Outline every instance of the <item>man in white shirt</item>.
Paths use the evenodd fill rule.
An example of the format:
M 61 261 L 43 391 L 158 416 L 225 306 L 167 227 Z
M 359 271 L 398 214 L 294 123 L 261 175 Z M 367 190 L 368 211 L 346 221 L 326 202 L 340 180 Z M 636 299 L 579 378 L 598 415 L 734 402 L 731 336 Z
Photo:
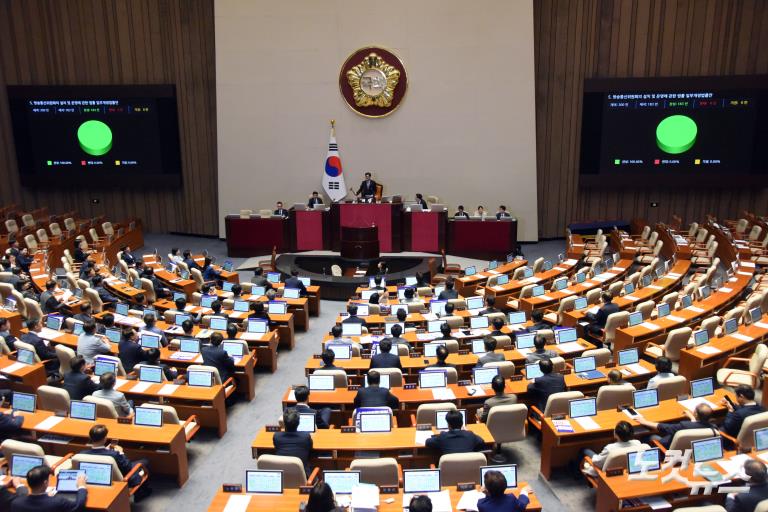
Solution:
M 99 355 L 111 355 L 111 345 L 103 336 L 96 334 L 96 324 L 92 319 L 83 323 L 83 332 L 79 335 L 77 343 L 77 354 L 83 357 L 87 364 L 93 364 L 95 357 Z
M 590 457 L 594 466 L 593 467 L 585 463 L 581 470 L 586 474 L 593 476 L 597 475 L 594 467 L 602 469 L 604 464 L 611 452 L 632 447 L 640 447 L 641 443 L 639 440 L 633 439 L 634 433 L 632 425 L 626 421 L 619 421 L 614 428 L 614 434 L 615 442 L 607 444 L 599 454 L 589 449 L 584 449 L 583 454 Z
M 119 416 L 124 417 L 131 416 L 133 412 L 131 403 L 126 399 L 124 393 L 114 390 L 116 379 L 115 373 L 110 372 L 100 375 L 100 384 L 102 389 L 98 390 L 93 393 L 94 397 L 100 398 L 112 401 Z
M 655 363 L 657 374 L 648 381 L 647 389 L 656 389 L 660 381 L 676 376 L 672 371 L 672 361 L 663 356 L 657 359 Z

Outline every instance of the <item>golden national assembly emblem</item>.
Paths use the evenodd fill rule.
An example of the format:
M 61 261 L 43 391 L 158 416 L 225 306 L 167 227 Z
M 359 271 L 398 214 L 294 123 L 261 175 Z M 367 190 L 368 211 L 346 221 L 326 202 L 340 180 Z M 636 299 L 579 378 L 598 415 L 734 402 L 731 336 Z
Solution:
M 339 78 L 340 89 L 342 96 L 349 107 L 358 114 L 368 117 L 383 117 L 389 115 L 399 106 L 407 89 L 407 77 L 405 69 L 399 58 L 390 51 L 380 47 L 367 47 L 356 51 L 348 58 L 342 67 Z

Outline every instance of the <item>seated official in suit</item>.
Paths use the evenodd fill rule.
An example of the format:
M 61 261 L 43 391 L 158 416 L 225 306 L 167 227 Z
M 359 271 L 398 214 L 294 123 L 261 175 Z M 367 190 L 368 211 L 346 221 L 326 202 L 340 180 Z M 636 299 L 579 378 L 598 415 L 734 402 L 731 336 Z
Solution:
M 192 256 L 191 250 L 187 249 L 183 251 L 183 263 L 185 263 L 190 271 L 193 269 L 196 269 L 202 271 L 202 267 L 200 267 Z
M 300 289 L 300 297 L 306 297 L 308 293 L 306 288 L 303 282 L 299 278 L 297 269 L 291 269 L 291 277 L 286 280 L 285 284 L 285 288 L 289 288 Z
M 500 310 L 495 307 L 495 296 L 488 296 L 485 300 L 486 308 L 479 313 L 481 315 L 486 315 L 492 313 L 500 312 Z
M 362 407 L 389 407 L 394 411 L 398 409 L 400 404 L 398 398 L 391 393 L 389 389 L 380 386 L 380 374 L 376 371 L 369 371 L 367 375 L 368 386 L 359 388 L 353 402 L 355 409 Z
M 221 273 L 214 268 L 212 264 L 212 259 L 208 257 L 205 257 L 203 266 L 201 271 L 203 280 L 207 282 L 214 281 L 219 281 L 222 280 Z
M 417 296 L 415 288 L 411 287 L 407 287 L 404 291 L 404 297 L 402 303 L 408 304 L 413 303 L 418 303 L 423 301 Z
M 370 369 L 383 368 L 398 368 L 402 370 L 402 365 L 399 356 L 391 353 L 392 343 L 390 339 L 383 339 L 379 344 L 379 353 L 373 356 L 371 359 Z
M 655 362 L 655 366 L 657 373 L 655 376 L 650 379 L 647 385 L 647 389 L 655 389 L 658 385 L 660 381 L 674 377 L 676 376 L 672 371 L 672 364 L 671 360 L 664 356 L 658 357 Z
M 99 385 L 95 383 L 91 380 L 90 376 L 83 373 L 86 364 L 85 359 L 81 356 L 76 356 L 70 362 L 71 371 L 64 375 L 63 387 L 68 393 L 71 400 L 81 400 L 86 396 L 91 395 L 99 389 Z
M 484 476 L 483 489 L 485 497 L 478 500 L 477 505 L 478 512 L 520 512 L 524 511 L 529 503 L 528 493 L 530 492 L 530 488 L 526 486 L 521 489 L 519 496 L 505 492 L 508 484 L 505 475 L 499 471 L 491 470 L 486 472 Z
M 495 362 L 501 362 L 505 360 L 505 358 L 503 354 L 495 352 L 497 345 L 497 341 L 492 335 L 486 335 L 483 339 L 485 353 L 478 358 L 477 367 L 481 367 L 488 363 Z
M 93 288 L 98 292 L 99 297 L 104 304 L 104 306 L 113 307 L 119 300 L 116 296 L 111 293 L 104 285 L 102 275 L 95 275 L 92 280 L 92 284 Z
M 160 367 L 162 370 L 166 380 L 172 381 L 178 377 L 178 370 L 175 368 L 168 365 L 160 360 L 161 352 L 156 348 L 151 348 L 146 351 L 147 360 L 145 364 L 153 366 Z
M 382 279 L 383 279 L 382 275 L 377 275 L 373 277 L 374 281 L 374 286 L 369 288 L 370 290 L 374 291 L 385 292 L 387 288 L 382 285 Z
M 347 311 L 349 316 L 342 320 L 342 323 L 357 323 L 362 324 L 364 327 L 366 323 L 364 319 L 357 316 L 357 312 L 358 310 L 357 305 L 353 304 L 349 304 L 347 307 Z
M 131 373 L 134 369 L 135 365 L 146 361 L 147 357 L 145 352 L 139 344 L 139 340 L 137 332 L 131 327 L 123 327 L 121 335 L 121 340 L 118 347 L 119 351 L 118 355 L 126 372 Z
M 612 302 L 613 297 L 611 293 L 607 292 L 603 292 L 601 295 L 601 299 L 603 304 L 599 309 L 596 314 L 588 313 L 585 316 L 590 322 L 586 329 L 591 338 L 590 341 L 599 348 L 601 348 L 603 343 L 593 337 L 602 335 L 603 330 L 605 327 L 608 316 L 612 314 L 620 311 L 620 307 Z
M 540 377 L 536 378 L 534 382 L 528 384 L 527 390 L 532 399 L 540 411 L 544 412 L 549 396 L 553 394 L 566 391 L 564 376 L 558 373 L 553 373 L 553 365 L 550 359 L 543 359 L 539 361 L 539 366 L 543 375 Z
M 474 213 L 473 217 L 479 217 L 483 220 L 485 220 L 487 216 L 487 214 L 482 205 L 479 205 Z
M 109 341 L 96 333 L 97 326 L 92 318 L 83 324 L 83 331 L 78 337 L 76 350 L 78 356 L 82 356 L 87 364 L 93 364 L 95 357 L 99 355 L 111 355 L 111 346 Z
M 288 218 L 289 214 L 288 210 L 283 207 L 283 203 L 279 200 L 276 204 L 276 207 L 272 214 L 275 216 L 280 216 L 284 218 Z
M 504 324 L 504 320 L 498 317 L 494 317 L 491 323 L 493 329 L 490 334 L 492 336 L 502 336 L 506 335 L 502 330 Z
M 310 208 L 314 208 L 314 206 L 320 204 L 324 204 L 323 200 L 319 195 L 318 191 L 313 191 L 311 196 L 308 201 L 307 206 Z
M 749 478 L 745 483 L 749 488 L 748 492 L 738 492 L 729 494 L 726 500 L 725 505 L 727 512 L 754 512 L 761 501 L 768 500 L 768 476 L 765 464 L 759 460 L 751 459 L 744 462 L 743 471 Z
M 552 325 L 549 324 L 543 321 L 544 317 L 544 311 L 537 309 L 531 313 L 531 317 L 532 325 L 527 328 L 527 332 L 534 332 L 547 329 L 552 329 Z
M 422 194 L 420 193 L 416 193 L 415 196 L 415 203 L 419 205 L 423 210 L 428 210 L 428 205 L 426 201 L 424 199 Z
M 392 347 L 396 347 L 399 345 L 404 345 L 409 347 L 410 350 L 408 341 L 402 338 L 401 337 L 403 329 L 399 324 L 396 324 L 391 327 L 390 332 L 390 336 L 384 339 L 389 340 Z
M 505 393 L 505 379 L 500 375 L 496 375 L 491 382 L 491 386 L 494 392 L 494 396 L 487 398 L 484 403 L 482 409 L 478 409 L 477 414 L 478 422 L 485 423 L 492 408 L 498 405 L 511 405 L 517 403 L 517 396 L 513 394 L 509 394 Z
M 446 347 L 441 345 L 436 350 L 436 356 L 437 360 L 436 363 L 427 366 L 426 368 L 455 368 L 455 365 L 446 362 L 449 355 L 449 353 Z
M 526 355 L 526 359 L 527 363 L 532 363 L 543 360 L 549 360 L 559 355 L 554 350 L 545 349 L 546 344 L 546 340 L 545 336 L 537 334 L 534 338 L 534 344 L 535 350 Z
M 224 337 L 218 332 L 214 332 L 210 338 L 210 346 L 203 346 L 201 350 L 203 359 L 203 364 L 214 367 L 218 370 L 222 384 L 234 374 L 235 370 L 235 364 L 233 359 L 225 350 L 220 347 Z
M 152 267 L 148 267 L 144 269 L 141 277 L 148 280 L 152 283 L 153 290 L 158 298 L 166 298 L 172 296 L 171 290 L 162 283 L 156 276 Z
M 18 497 L 11 502 L 10 512 L 73 512 L 85 510 L 88 492 L 86 486 L 86 474 L 79 475 L 76 481 L 77 491 L 74 502 L 61 494 L 49 495 L 47 491 L 52 470 L 48 466 L 43 465 L 34 467 L 28 471 L 26 476 L 28 491 L 22 491 Z
M 116 377 L 114 373 L 110 372 L 106 372 L 99 377 L 100 389 L 93 392 L 92 396 L 108 400 L 113 403 L 119 416 L 124 417 L 128 417 L 133 414 L 132 405 L 126 398 L 123 393 L 114 389 L 116 382 Z
M 54 294 L 56 287 L 56 281 L 52 280 L 48 280 L 45 284 L 45 290 L 41 293 L 39 301 L 41 305 L 41 308 L 44 314 L 49 314 L 66 313 L 66 307 L 62 299 L 56 297 Z
M 311 408 L 308 404 L 310 393 L 310 389 L 306 386 L 302 385 L 295 387 L 294 392 L 296 403 L 294 406 L 289 408 L 284 411 L 284 417 L 289 411 L 293 411 L 297 413 L 308 413 L 315 414 L 315 419 L 317 428 L 328 429 L 330 424 L 331 410 L 328 406 L 318 410 Z
M 738 405 L 734 408 L 727 400 L 723 399 L 722 403 L 729 411 L 726 415 L 724 422 L 721 426 L 721 430 L 736 439 L 743 423 L 746 418 L 752 415 L 764 412 L 765 408 L 755 402 L 755 391 L 750 386 L 744 385 L 738 385 L 735 390 Z
M 469 214 L 465 211 L 465 209 L 463 205 L 459 205 L 457 209 L 457 211 L 454 215 L 454 219 L 461 218 L 467 219 L 469 218 Z
M 317 369 L 322 370 L 340 370 L 344 371 L 344 369 L 335 365 L 335 353 L 329 349 L 324 349 L 321 354 L 321 359 L 324 363 Z
M 507 210 L 506 206 L 502 205 L 500 205 L 496 214 L 496 219 L 499 220 L 503 218 L 510 218 L 511 216 L 507 211 Z
M 289 411 L 284 415 L 283 420 L 285 431 L 281 432 L 275 432 L 273 436 L 273 443 L 276 455 L 298 457 L 303 463 L 307 475 L 311 474 L 309 462 L 313 446 L 312 438 L 308 432 L 297 432 L 300 420 L 298 412 L 293 411 Z
M 7 414 L 0 412 L 0 442 L 3 440 L 16 437 L 21 435 L 24 418 L 20 415 L 15 415 L 13 409 Z
M 438 296 L 438 300 L 446 300 L 457 299 L 459 294 L 454 288 L 455 286 L 455 281 L 452 276 L 446 279 L 444 284 L 445 288 L 440 293 Z
M 267 290 L 273 289 L 272 283 L 268 281 L 268 280 L 264 275 L 264 269 L 261 267 L 257 267 L 254 271 L 254 276 L 251 280 L 254 286 L 259 286 L 263 287 Z
M 366 201 L 373 202 L 375 199 L 377 183 L 372 180 L 372 176 L 370 172 L 365 172 L 365 178 L 362 182 L 355 195 Z
M 330 333 L 332 334 L 332 339 L 325 343 L 327 344 L 344 344 L 351 345 L 359 350 L 362 349 L 361 345 L 350 338 L 346 338 L 342 336 L 342 327 L 336 323 L 331 329 Z
M 453 336 L 452 329 L 448 323 L 449 322 L 442 322 L 440 326 L 441 336 L 433 341 L 448 340 L 455 340 L 457 339 Z
M 450 410 L 446 415 L 446 420 L 449 430 L 432 436 L 426 440 L 425 446 L 429 448 L 437 450 L 441 455 L 459 453 L 464 453 L 481 451 L 485 447 L 485 442 L 479 436 L 472 432 L 462 429 L 463 423 L 463 418 L 461 413 L 457 410 Z
M 55 349 L 47 344 L 45 340 L 38 335 L 42 330 L 42 321 L 38 318 L 30 318 L 25 322 L 28 332 L 20 336 L 20 340 L 33 346 L 37 355 L 41 361 L 45 361 L 46 372 L 49 376 L 57 374 L 59 369 L 59 361 Z
M 122 254 L 122 260 L 130 267 L 134 267 L 136 263 L 136 260 L 133 254 L 132 254 L 130 246 L 125 246 L 121 248 Z
M 398 323 L 402 323 L 406 328 L 415 328 L 416 324 L 412 322 L 406 322 L 408 316 L 408 312 L 404 309 L 400 307 L 395 315 Z
M 610 370 L 606 376 L 607 378 L 608 385 L 613 386 L 620 386 L 633 385 L 623 379 L 623 374 L 618 369 Z
M 716 425 L 711 422 L 712 412 L 712 408 L 704 402 L 698 405 L 693 413 L 686 409 L 683 412 L 688 419 L 675 423 L 656 422 L 650 421 L 641 416 L 636 416 L 634 419 L 641 425 L 657 431 L 658 435 L 652 436 L 652 439 L 658 439 L 665 448 L 669 448 L 671 442 L 674 436 L 678 431 L 692 429 L 707 428 L 712 429 L 712 435 L 716 436 L 719 432 Z
M 155 334 L 160 336 L 160 342 L 163 347 L 167 346 L 169 342 L 163 330 L 156 326 L 156 318 L 154 314 L 147 313 L 143 316 L 143 320 L 145 325 L 142 330 Z
M 4 483 L 0 483 L 0 510 L 11 510 L 11 504 L 18 498 L 23 497 L 28 495 L 28 489 L 25 481 L 18 477 L 12 477 Z M 12 492 L 8 489 L 12 487 L 16 490 Z
M 586 464 L 581 468 L 582 472 L 592 476 L 598 476 L 594 467 L 601 469 L 611 452 L 626 449 L 634 446 L 638 447 L 642 444 L 640 440 L 634 439 L 634 430 L 631 424 L 626 421 L 620 421 L 615 425 L 614 432 L 614 436 L 615 442 L 605 445 L 599 454 L 588 448 L 582 450 L 582 456 L 589 456 L 594 466 Z
M 10 329 L 10 324 L 7 318 L 3 317 L 0 317 L 0 337 L 6 344 L 10 351 L 14 351 L 15 349 L 14 344 L 17 338 L 11 334 Z
M 123 448 L 116 443 L 108 441 L 108 429 L 105 425 L 97 423 L 89 429 L 89 436 L 91 448 L 82 451 L 81 454 L 107 456 L 112 457 L 123 475 L 127 475 L 136 465 L 141 464 L 144 468 L 148 468 L 148 460 L 142 459 L 131 461 L 124 453 Z M 134 501 L 139 501 L 151 494 L 152 490 L 146 482 L 134 495 Z M 140 484 L 143 478 L 142 469 L 133 474 L 128 481 L 129 487 L 134 487 Z
M 89 321 L 95 321 L 92 315 L 92 308 L 89 302 L 85 302 L 80 305 L 80 312 L 72 317 L 75 320 L 85 323 Z

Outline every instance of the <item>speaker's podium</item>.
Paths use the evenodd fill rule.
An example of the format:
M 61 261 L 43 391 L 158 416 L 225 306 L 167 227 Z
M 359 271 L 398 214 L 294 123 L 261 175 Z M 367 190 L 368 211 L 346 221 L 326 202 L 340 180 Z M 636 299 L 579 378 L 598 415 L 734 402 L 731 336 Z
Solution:
M 390 203 L 335 203 L 331 205 L 331 230 L 332 250 L 341 251 L 344 238 L 344 228 L 353 228 L 376 227 L 375 236 L 378 241 L 378 249 L 372 258 L 378 257 L 379 251 L 386 253 L 402 251 L 402 235 L 401 231 L 402 217 L 402 203 L 394 202 Z
M 341 257 L 354 260 L 370 260 L 379 258 L 380 248 L 378 234 L 378 229 L 376 226 L 354 227 L 343 226 L 341 229 Z

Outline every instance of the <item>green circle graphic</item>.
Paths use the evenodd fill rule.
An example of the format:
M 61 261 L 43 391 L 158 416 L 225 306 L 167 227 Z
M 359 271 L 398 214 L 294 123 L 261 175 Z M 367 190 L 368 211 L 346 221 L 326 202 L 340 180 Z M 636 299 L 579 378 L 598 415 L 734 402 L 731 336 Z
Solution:
M 111 151 L 113 139 L 112 132 L 108 125 L 98 120 L 89 120 L 80 125 L 77 131 L 77 136 L 80 147 L 86 153 L 93 156 L 101 156 Z
M 667 153 L 674 154 L 679 154 L 688 150 L 693 146 L 697 139 L 698 129 L 694 120 L 689 117 L 682 115 L 672 115 L 662 120 L 658 125 L 656 129 L 656 141 L 658 148 Z

